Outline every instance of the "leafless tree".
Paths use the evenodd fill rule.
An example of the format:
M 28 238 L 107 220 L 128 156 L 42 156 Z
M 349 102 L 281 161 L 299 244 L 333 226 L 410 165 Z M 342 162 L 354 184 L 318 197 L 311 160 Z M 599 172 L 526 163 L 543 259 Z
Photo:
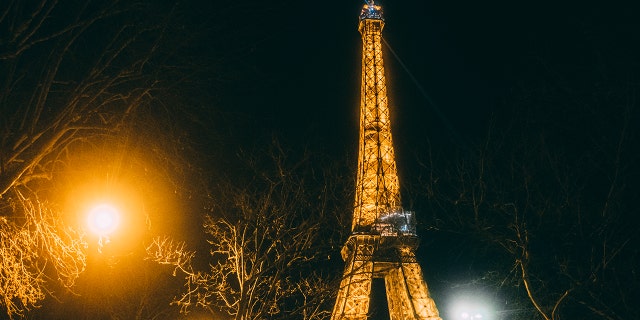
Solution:
M 14 210 L 23 214 L 25 223 L 18 225 L 0 217 L 0 269 L 2 273 L 0 280 L 0 295 L 2 303 L 9 316 L 22 315 L 24 311 L 38 304 L 46 294 L 43 284 L 52 276 L 56 277 L 64 286 L 71 287 L 85 267 L 85 253 L 86 243 L 78 232 L 62 224 L 58 212 L 54 211 L 45 203 L 28 199 L 18 192 L 18 198 L 10 202 Z M 48 257 L 49 269 L 54 270 L 53 274 L 42 265 L 40 256 Z
M 628 224 L 638 211 L 632 200 L 638 187 L 637 153 L 638 131 L 631 125 L 638 117 L 636 105 L 614 99 L 608 103 L 619 112 L 612 115 L 594 112 L 595 119 L 589 117 L 588 131 L 572 131 L 588 129 L 571 123 L 571 117 L 563 118 L 562 134 L 582 138 L 568 141 L 540 127 L 534 116 L 525 111 L 507 126 L 495 125 L 485 143 L 459 161 L 450 161 L 449 167 L 435 160 L 430 166 L 432 170 L 427 181 L 428 191 L 441 229 L 473 237 L 481 249 L 491 248 L 493 262 L 489 284 L 506 295 L 508 300 L 526 299 L 535 318 L 548 320 L 581 317 L 609 319 L 630 319 L 639 316 L 631 301 L 640 282 L 637 272 L 639 238 L 636 229 Z
M 327 257 L 337 246 L 331 247 L 339 230 L 331 221 L 336 221 L 328 211 L 329 197 L 332 193 L 327 177 L 310 171 L 308 158 L 291 162 L 284 151 L 276 147 L 272 155 L 273 167 L 257 170 L 256 164 L 265 165 L 243 156 L 248 165 L 250 179 L 219 186 L 223 191 L 203 223 L 211 247 L 209 269 L 205 272 L 194 271 L 191 263 L 195 253 L 185 250 L 184 244 L 177 244 L 165 239 L 158 239 L 147 251 L 155 261 L 174 266 L 176 272 L 185 275 L 185 293 L 174 301 L 185 311 L 195 306 L 222 311 L 237 319 L 292 318 L 301 319 L 326 319 L 336 286 L 322 272 L 327 263 Z
M 35 2 L 9 2 L 2 8 L 0 21 L 6 38 L 0 49 L 0 60 L 3 72 L 0 100 L 2 115 L 0 195 L 4 196 L 12 187 L 28 185 L 32 181 L 40 179 L 51 179 L 51 168 L 57 156 L 70 144 L 90 137 L 114 132 L 139 106 L 147 101 L 157 79 L 145 76 L 145 70 L 159 37 L 152 34 L 160 27 L 143 25 L 144 21 L 134 23 L 133 17 L 140 8 L 115 1 L 107 4 L 91 3 L 81 6 L 44 0 Z

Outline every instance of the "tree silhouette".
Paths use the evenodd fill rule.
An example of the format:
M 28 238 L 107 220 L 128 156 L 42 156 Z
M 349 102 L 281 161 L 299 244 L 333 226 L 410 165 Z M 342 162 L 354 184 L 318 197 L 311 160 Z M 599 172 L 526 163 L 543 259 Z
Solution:
M 220 193 L 213 200 L 213 204 L 204 222 L 204 228 L 210 248 L 209 268 L 205 271 L 196 271 L 192 264 L 195 252 L 187 250 L 183 244 L 159 237 L 148 249 L 149 257 L 160 263 L 173 266 L 176 273 L 185 277 L 185 292 L 174 301 L 185 313 L 196 306 L 227 313 L 235 319 L 262 319 L 266 317 L 277 319 L 299 318 L 308 319 L 326 319 L 329 315 L 329 310 L 333 300 L 338 272 L 333 276 L 328 276 L 321 271 L 331 266 L 327 260 L 336 253 L 341 230 L 335 227 L 338 218 L 331 210 L 336 203 L 333 197 L 339 189 L 334 186 L 336 176 L 328 171 L 312 170 L 309 155 L 298 158 L 275 144 L 266 157 L 244 154 L 238 157 L 246 164 L 242 169 L 247 170 L 242 179 L 219 184 Z
M 440 230 L 471 238 L 477 245 L 467 250 L 486 271 L 477 275 L 477 280 L 491 287 L 508 301 L 526 309 L 519 317 L 529 316 L 548 320 L 569 318 L 631 319 L 639 316 L 632 302 L 640 280 L 637 275 L 639 237 L 632 222 L 638 211 L 633 200 L 638 189 L 638 130 L 632 123 L 637 123 L 639 114 L 636 102 L 628 98 L 637 94 L 637 86 L 625 81 L 617 82 L 612 79 L 606 86 L 588 81 L 557 85 L 547 79 L 538 83 L 529 83 L 509 101 L 513 108 L 496 116 L 486 139 L 469 152 L 461 152 L 458 157 L 448 157 L 446 164 L 434 156 L 429 166 L 429 178 L 425 183 Z

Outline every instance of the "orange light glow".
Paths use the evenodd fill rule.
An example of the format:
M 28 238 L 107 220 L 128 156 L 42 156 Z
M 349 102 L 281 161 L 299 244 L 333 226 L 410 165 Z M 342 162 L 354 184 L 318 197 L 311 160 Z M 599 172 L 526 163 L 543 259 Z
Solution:
M 120 214 L 119 210 L 115 207 L 109 204 L 104 203 L 96 206 L 92 208 L 89 212 L 87 219 L 87 224 L 91 231 L 100 236 L 104 236 L 108 235 L 112 233 L 117 229 L 120 222 Z

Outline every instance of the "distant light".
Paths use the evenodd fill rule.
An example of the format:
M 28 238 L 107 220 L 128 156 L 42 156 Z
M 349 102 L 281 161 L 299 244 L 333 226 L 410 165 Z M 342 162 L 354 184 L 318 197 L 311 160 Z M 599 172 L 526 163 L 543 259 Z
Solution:
M 87 223 L 91 231 L 100 236 L 105 236 L 110 234 L 114 232 L 117 228 L 119 224 L 120 220 L 120 215 L 119 210 L 115 207 L 109 204 L 101 204 L 92 208 L 88 214 Z

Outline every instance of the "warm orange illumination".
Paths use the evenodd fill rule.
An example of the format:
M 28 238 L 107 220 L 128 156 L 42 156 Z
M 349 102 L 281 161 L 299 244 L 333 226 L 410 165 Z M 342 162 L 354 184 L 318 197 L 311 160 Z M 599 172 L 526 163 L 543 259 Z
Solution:
M 358 166 L 352 231 L 369 230 L 377 220 L 387 213 L 395 211 L 401 206 L 400 195 L 400 187 L 397 172 L 392 137 L 390 114 L 390 107 L 388 103 L 382 44 L 382 31 L 384 24 L 382 17 L 382 9 L 371 1 L 364 5 L 359 26 L 359 30 L 362 36 L 363 53 L 362 58 L 362 70 Z
M 92 232 L 100 236 L 104 236 L 108 235 L 112 233 L 117 229 L 120 222 L 120 214 L 119 210 L 115 207 L 109 204 L 104 203 L 96 206 L 91 209 L 88 214 L 87 221 L 88 226 Z
M 413 213 L 401 209 L 400 189 L 392 140 L 391 123 L 383 63 L 382 30 L 384 23 L 381 7 L 374 4 L 374 0 L 367 0 L 360 16 L 359 30 L 362 36 L 363 47 L 358 164 L 352 233 L 342 250 L 342 255 L 345 262 L 345 269 L 331 319 L 336 320 L 368 320 L 373 277 L 384 277 L 390 319 L 423 320 L 441 320 L 435 303 L 431 297 L 415 254 L 417 243 Z

